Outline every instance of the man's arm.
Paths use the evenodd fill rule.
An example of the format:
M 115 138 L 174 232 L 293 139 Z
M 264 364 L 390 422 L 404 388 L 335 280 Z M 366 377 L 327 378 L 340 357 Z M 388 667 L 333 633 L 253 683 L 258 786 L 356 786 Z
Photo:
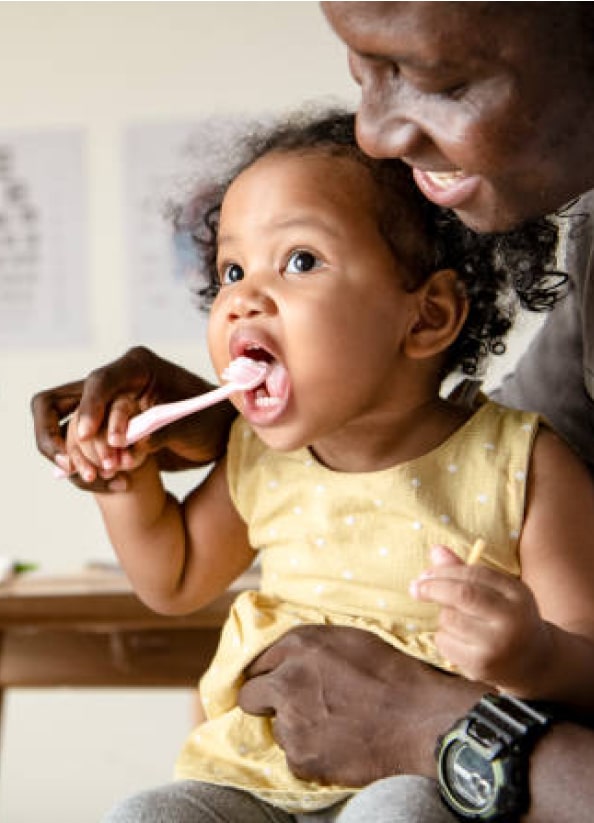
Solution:
M 537 744 L 530 757 L 530 781 L 531 807 L 524 819 L 528 823 L 573 823 L 590 819 L 594 808 L 594 784 L 592 777 L 594 770 L 594 729 L 566 722 L 553 725 Z
M 305 625 L 290 632 L 248 666 L 239 704 L 250 714 L 274 716 L 274 735 L 286 754 L 289 766 L 298 777 L 345 785 L 362 785 L 393 774 L 417 774 L 436 777 L 434 753 L 437 738 L 469 710 L 488 689 L 481 684 L 444 673 L 399 652 L 375 636 L 357 629 Z M 594 730 L 569 723 L 554 724 L 533 750 L 530 761 L 531 810 L 524 820 L 534 823 L 570 823 L 588 819 L 594 806 L 594 783 L 591 779 L 594 756 Z

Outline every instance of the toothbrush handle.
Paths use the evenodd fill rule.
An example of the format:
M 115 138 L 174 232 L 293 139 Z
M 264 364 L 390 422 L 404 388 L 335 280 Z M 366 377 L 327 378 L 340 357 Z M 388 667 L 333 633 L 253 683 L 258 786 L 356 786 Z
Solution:
M 166 404 L 157 405 L 134 417 L 129 421 L 126 436 L 127 445 L 132 445 L 142 438 L 146 437 L 155 431 L 181 418 L 197 412 L 226 399 L 239 387 L 234 383 L 228 383 L 215 389 L 198 396 L 187 399 Z

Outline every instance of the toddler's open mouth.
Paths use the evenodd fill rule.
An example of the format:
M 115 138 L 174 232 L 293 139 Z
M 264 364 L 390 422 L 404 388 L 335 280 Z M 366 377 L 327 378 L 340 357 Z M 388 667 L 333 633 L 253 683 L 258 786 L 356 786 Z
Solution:
M 270 367 L 264 381 L 255 388 L 243 393 L 243 400 L 244 414 L 250 418 L 257 413 L 259 423 L 263 413 L 267 420 L 275 418 L 283 411 L 287 404 L 290 391 L 290 378 L 286 368 L 269 350 L 258 344 L 250 343 L 241 347 L 241 355 L 258 361 L 267 363 Z

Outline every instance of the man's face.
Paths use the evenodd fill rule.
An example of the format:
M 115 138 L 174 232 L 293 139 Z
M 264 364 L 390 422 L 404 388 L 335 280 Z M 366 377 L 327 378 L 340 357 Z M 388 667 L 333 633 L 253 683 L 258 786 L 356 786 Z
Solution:
M 478 231 L 504 231 L 528 218 L 552 212 L 594 185 L 594 77 L 584 66 L 576 38 L 577 26 L 558 12 L 563 3 L 541 3 L 322 2 L 323 11 L 335 32 L 348 45 L 350 70 L 363 91 L 357 118 L 357 138 L 363 150 L 375 157 L 400 157 L 414 169 L 416 183 L 429 200 L 454 210 L 463 221 Z

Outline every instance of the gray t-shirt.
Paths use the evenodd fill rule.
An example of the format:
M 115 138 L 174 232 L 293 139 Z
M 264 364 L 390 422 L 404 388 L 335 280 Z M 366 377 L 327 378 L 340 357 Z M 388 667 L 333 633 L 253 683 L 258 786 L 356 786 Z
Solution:
M 583 196 L 567 210 L 561 220 L 568 220 L 565 250 L 560 267 L 570 275 L 569 293 L 554 309 L 517 364 L 513 373 L 506 377 L 494 395 L 499 401 L 513 407 L 541 412 L 585 461 L 594 474 L 594 190 Z

